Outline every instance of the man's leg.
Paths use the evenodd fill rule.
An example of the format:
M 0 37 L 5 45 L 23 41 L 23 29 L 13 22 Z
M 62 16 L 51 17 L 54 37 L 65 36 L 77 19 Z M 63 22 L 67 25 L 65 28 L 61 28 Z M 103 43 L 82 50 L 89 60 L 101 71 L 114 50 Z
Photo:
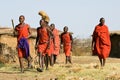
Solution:
M 103 63 L 102 60 L 103 59 L 99 57 L 99 60 L 102 68 Z
M 103 59 L 103 68 L 105 66 L 106 60 L 107 59 Z
M 72 64 L 71 60 L 71 56 L 69 56 L 69 63 L 71 63 Z
M 68 61 L 68 56 L 66 56 L 66 65 Z
M 44 60 L 46 68 L 47 71 L 48 68 L 48 62 L 49 58 L 48 60 L 48 54 L 46 54 Z
M 27 59 L 28 61 L 28 68 L 32 68 L 31 61 L 32 63 L 32 59 L 30 55 Z
M 56 63 L 57 55 L 54 55 L 54 65 Z
M 38 53 L 39 59 L 39 64 L 40 68 L 37 68 L 37 71 L 42 72 L 43 72 L 43 64 L 42 57 L 42 53 Z
M 45 56 L 43 55 L 41 55 L 41 65 L 42 71 L 44 69 L 44 65 L 45 59 L 44 60 Z
M 51 54 L 51 66 L 55 65 L 54 64 L 54 54 Z
M 22 73 L 24 73 L 24 69 L 22 59 L 23 58 L 19 57 L 19 61 L 21 70 Z
M 53 64 L 53 55 L 47 57 L 49 57 L 50 66 L 53 66 L 54 62 Z
M 39 67 L 41 67 L 41 60 L 40 53 L 38 53 L 38 59 Z

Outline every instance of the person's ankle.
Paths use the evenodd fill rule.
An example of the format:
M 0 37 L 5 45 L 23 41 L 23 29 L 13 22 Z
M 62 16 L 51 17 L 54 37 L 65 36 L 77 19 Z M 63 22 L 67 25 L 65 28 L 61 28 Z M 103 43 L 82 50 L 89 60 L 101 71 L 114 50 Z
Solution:
M 28 63 L 28 68 L 32 68 L 32 67 L 31 63 Z
M 22 73 L 24 73 L 24 69 L 22 67 L 21 72 Z

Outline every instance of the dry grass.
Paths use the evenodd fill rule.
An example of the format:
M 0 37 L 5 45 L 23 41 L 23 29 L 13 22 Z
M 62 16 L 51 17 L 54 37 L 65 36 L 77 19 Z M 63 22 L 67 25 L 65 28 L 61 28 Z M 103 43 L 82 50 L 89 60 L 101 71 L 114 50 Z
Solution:
M 36 71 L 36 69 L 25 69 L 25 73 L 20 73 L 19 65 L 13 64 L 8 64 L 3 67 L 0 68 L 0 80 L 120 80 L 120 68 L 119 68 L 120 66 L 119 59 L 109 58 L 107 61 L 107 63 L 105 67 L 103 68 L 100 67 L 99 62 L 97 57 L 87 56 L 83 56 L 81 57 L 73 57 L 73 64 L 64 64 L 64 62 L 60 62 L 60 64 L 55 64 L 54 67 L 49 67 L 49 70 L 43 70 L 45 71 L 41 73 Z M 85 62 L 88 61 L 89 61 L 89 63 Z M 82 59 L 84 60 L 81 60 Z

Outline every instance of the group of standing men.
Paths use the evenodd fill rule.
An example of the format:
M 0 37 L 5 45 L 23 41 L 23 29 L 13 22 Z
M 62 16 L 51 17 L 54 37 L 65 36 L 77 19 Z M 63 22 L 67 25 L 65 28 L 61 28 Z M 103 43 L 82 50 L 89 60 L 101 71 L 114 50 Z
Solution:
M 59 31 L 55 28 L 55 24 L 51 24 L 49 27 L 48 23 L 49 25 L 49 20 L 48 20 L 44 17 L 42 15 L 42 18 L 39 23 L 40 25 L 41 26 L 37 28 L 37 34 L 35 46 L 35 50 L 37 50 L 37 55 L 39 58 L 39 68 L 37 68 L 37 71 L 42 72 L 44 69 L 44 63 L 47 70 L 48 69 L 48 65 L 50 62 L 50 66 L 53 66 L 56 62 L 57 57 L 60 51 L 60 47 L 62 43 L 63 45 L 66 58 L 66 64 L 69 60 L 70 63 L 72 63 L 71 60 L 71 52 L 70 52 L 72 49 L 72 41 L 73 43 L 72 35 L 68 32 L 68 28 L 66 25 L 64 28 L 64 32 L 60 35 L 59 36 Z M 30 26 L 28 24 L 24 23 L 25 17 L 26 16 L 21 15 L 19 18 L 19 22 L 20 22 L 15 28 L 15 30 L 17 34 L 17 47 L 19 60 L 21 71 L 22 72 L 24 72 L 23 60 L 21 59 L 23 58 L 27 59 L 28 63 L 28 68 L 31 68 L 31 57 L 29 49 L 29 39 L 31 35 Z M 41 13 L 38 14 L 41 15 Z

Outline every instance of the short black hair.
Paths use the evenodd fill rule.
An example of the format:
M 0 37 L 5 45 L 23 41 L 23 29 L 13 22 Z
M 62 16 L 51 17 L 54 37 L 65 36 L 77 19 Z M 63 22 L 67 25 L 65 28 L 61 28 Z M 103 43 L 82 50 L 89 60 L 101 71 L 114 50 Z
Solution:
M 68 29 L 67 25 L 66 27 L 65 25 L 64 29 L 67 28 Z
M 49 26 L 55 26 L 55 24 L 53 23 Z
M 19 18 L 22 17 L 25 19 L 25 16 L 24 15 L 20 15 Z
M 101 20 L 105 19 L 102 17 L 100 19 L 100 23 L 101 21 Z

